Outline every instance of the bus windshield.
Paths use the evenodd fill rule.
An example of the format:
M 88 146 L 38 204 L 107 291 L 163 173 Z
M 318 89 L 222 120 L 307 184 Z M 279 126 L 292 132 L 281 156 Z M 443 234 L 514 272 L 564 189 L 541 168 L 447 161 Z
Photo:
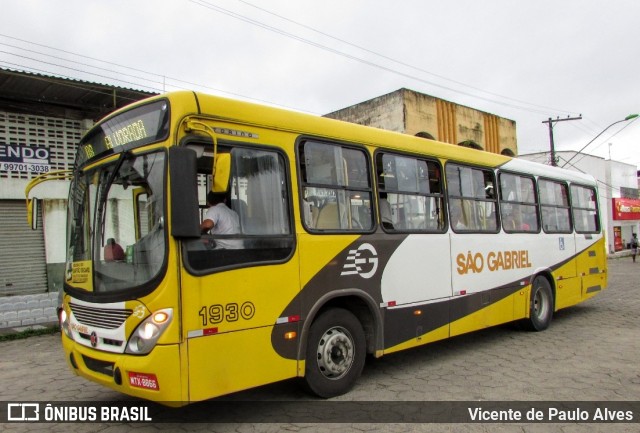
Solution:
M 113 162 L 85 170 L 79 170 L 71 187 L 70 196 L 66 282 L 72 287 L 100 293 L 111 293 L 124 291 L 141 286 L 160 275 L 164 263 L 166 239 L 164 211 L 165 206 L 164 187 L 165 153 L 161 151 L 137 155 L 125 151 Z

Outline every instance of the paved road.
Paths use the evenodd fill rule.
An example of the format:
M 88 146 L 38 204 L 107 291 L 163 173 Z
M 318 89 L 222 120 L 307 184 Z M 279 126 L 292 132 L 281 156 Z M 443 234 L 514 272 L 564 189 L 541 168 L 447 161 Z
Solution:
M 588 400 L 601 401 L 640 401 L 640 263 L 634 264 L 627 258 L 610 261 L 610 288 L 590 301 L 557 313 L 549 330 L 539 333 L 526 333 L 510 325 L 489 329 L 368 362 L 359 383 L 351 393 L 337 399 L 341 401 L 472 401 L 562 401 Z M 66 368 L 59 344 L 59 334 L 0 343 L 0 401 L 71 401 L 86 402 L 115 401 L 126 397 L 75 376 Z M 370 424 L 348 423 L 317 424 L 281 423 L 187 424 L 6 424 L 0 426 L 14 431 L 37 431 L 120 432 L 135 428 L 141 432 L 164 430 L 237 432 L 328 431 L 402 432 L 407 431 L 488 432 L 580 432 L 584 431 L 639 432 L 640 424 L 531 424 Z M 294 380 L 234 395 L 237 400 L 309 400 Z

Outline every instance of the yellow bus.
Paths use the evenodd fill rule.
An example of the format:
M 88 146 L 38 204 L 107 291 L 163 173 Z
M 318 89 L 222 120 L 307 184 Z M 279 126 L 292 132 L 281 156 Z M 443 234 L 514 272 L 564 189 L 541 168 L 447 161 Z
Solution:
M 172 405 L 183 405 L 298 376 L 316 396 L 327 398 L 349 392 L 362 372 L 367 353 L 376 357 L 502 323 L 517 321 L 538 332 L 548 327 L 554 312 L 592 297 L 607 286 L 605 246 L 599 216 L 596 182 L 588 175 L 429 140 L 293 112 L 191 92 L 176 92 L 147 99 L 115 112 L 94 126 L 80 142 L 73 171 L 48 177 L 70 176 L 66 266 L 61 324 L 65 358 L 74 373 L 123 393 Z M 206 197 L 211 191 L 235 224 L 223 234 L 202 229 L 203 219 L 223 227 L 210 212 Z

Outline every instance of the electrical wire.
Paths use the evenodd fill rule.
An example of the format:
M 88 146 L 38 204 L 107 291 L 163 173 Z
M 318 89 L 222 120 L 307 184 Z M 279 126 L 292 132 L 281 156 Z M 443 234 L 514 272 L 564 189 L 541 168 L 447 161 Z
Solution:
M 626 122 L 624 126 L 614 133 L 606 138 L 599 144 L 594 147 L 591 151 L 592 152 L 593 152 L 598 149 L 603 145 L 608 142 L 614 137 L 637 121 L 638 119 L 639 118 L 635 118 L 630 121 L 631 122 Z M 583 159 L 588 154 L 582 154 L 576 162 L 577 163 Z
M 570 111 L 540 105 L 489 91 L 446 77 L 416 66 L 380 53 L 348 41 L 294 20 L 273 12 L 244 0 L 235 0 L 241 3 L 261 11 L 275 17 L 328 38 L 373 55 L 400 65 L 437 78 L 487 94 L 515 102 L 546 110 L 557 111 L 566 113 Z M 201 0 L 205 3 L 208 2 Z
M 154 80 L 122 72 L 64 58 L 45 53 L 0 42 L 0 44 L 24 51 L 34 53 L 56 59 L 116 74 L 138 79 L 156 84 L 168 85 L 172 88 L 180 90 L 192 90 L 194 86 L 198 88 L 207 89 L 216 92 L 247 100 L 302 112 L 320 115 L 307 110 L 290 106 L 263 99 L 252 97 L 242 94 L 225 90 L 202 84 L 183 80 L 178 78 L 165 76 L 157 73 L 131 67 L 117 63 L 104 60 L 92 57 L 46 45 L 18 38 L 3 34 L 0 35 L 2 37 L 63 53 L 121 68 L 136 72 L 151 75 L 159 78 Z M 98 77 L 135 86 L 144 87 L 154 92 L 161 93 L 166 89 L 153 86 L 148 86 L 123 80 L 119 78 L 106 76 L 83 70 L 49 62 L 42 60 L 5 51 L 0 50 L 0 53 L 16 56 L 33 61 L 71 70 Z M 182 83 L 183 85 L 172 84 L 165 81 L 168 79 L 177 83 Z M 26 66 L 13 63 L 12 64 L 19 67 L 30 68 Z M 71 77 L 65 77 L 69 79 L 75 79 Z M 162 77 L 162 81 L 158 80 Z
M 499 101 L 474 94 L 430 81 L 417 76 L 388 67 L 322 44 L 267 24 L 213 4 L 204 0 L 189 0 L 190 2 L 202 7 L 206 8 L 238 20 L 258 27 L 320 49 L 357 62 L 419 82 L 453 92 L 495 104 L 501 105 L 516 109 L 539 114 L 545 114 L 547 111 L 529 108 L 519 105 L 511 103 Z

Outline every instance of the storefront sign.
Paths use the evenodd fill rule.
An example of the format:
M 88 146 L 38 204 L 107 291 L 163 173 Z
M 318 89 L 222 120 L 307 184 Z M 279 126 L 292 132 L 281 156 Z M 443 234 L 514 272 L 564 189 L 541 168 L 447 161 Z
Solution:
M 613 204 L 613 220 L 640 220 L 640 199 L 622 198 L 612 198 Z
M 15 172 L 45 173 L 50 171 L 50 154 L 49 149 L 45 147 L 27 146 L 15 145 L 0 143 L 0 171 Z

